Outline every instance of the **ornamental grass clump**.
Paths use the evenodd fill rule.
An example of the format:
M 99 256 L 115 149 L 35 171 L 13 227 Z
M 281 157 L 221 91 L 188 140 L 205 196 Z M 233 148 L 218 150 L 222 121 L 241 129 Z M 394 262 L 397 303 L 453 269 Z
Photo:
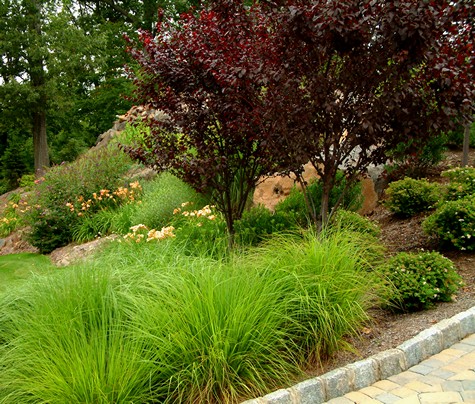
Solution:
M 160 228 L 169 224 L 173 217 L 173 211 L 183 203 L 187 202 L 191 202 L 198 206 L 204 206 L 208 203 L 204 197 L 198 194 L 187 184 L 175 176 L 167 172 L 163 172 L 154 179 L 144 185 L 144 190 L 142 198 L 142 204 L 135 210 L 131 216 L 131 220 L 132 224 L 136 224 L 141 223 L 150 228 Z
M 288 285 L 287 299 L 290 305 L 290 321 L 286 326 L 292 334 L 292 343 L 301 350 L 302 356 L 306 362 L 318 362 L 340 349 L 352 349 L 344 337 L 357 334 L 363 325 L 370 319 L 367 310 L 378 302 L 385 288 L 378 271 L 379 261 L 375 259 L 376 240 L 366 238 L 360 234 L 340 229 L 327 229 L 318 236 L 312 232 L 305 233 L 303 239 L 301 235 L 291 236 L 276 236 L 254 251 L 252 262 L 257 268 L 271 268 L 278 273 L 289 274 L 292 281 Z
M 432 307 L 436 302 L 447 302 L 452 301 L 460 286 L 462 286 L 462 278 L 457 274 L 456 269 L 452 261 L 437 252 L 420 252 L 418 253 L 400 253 L 390 259 L 384 267 L 383 272 L 387 279 L 395 288 L 395 294 L 388 298 L 389 304 L 388 308 L 393 311 L 409 312 L 427 309 Z
M 388 208 L 399 217 L 405 218 L 413 216 L 418 213 L 428 211 L 435 208 L 442 195 L 441 187 L 438 184 L 432 183 L 425 179 L 418 180 L 409 178 L 390 183 L 386 191 L 387 199 L 385 203 Z
M 445 248 L 454 248 L 460 250 L 475 251 L 475 195 L 472 196 L 467 196 L 461 199 L 452 201 L 448 201 L 439 206 L 436 211 L 422 222 L 422 226 L 425 233 L 434 238 Z
M 63 270 L 52 275 L 32 277 L 19 288 L 10 291 L 1 299 L 0 329 L 0 402 L 19 403 L 100 403 L 151 402 L 153 395 L 150 388 L 150 375 L 156 371 L 152 353 L 145 355 L 146 349 L 143 340 L 131 338 L 130 327 L 124 298 L 119 292 L 118 285 L 108 270 L 92 270 L 86 268 L 73 270 Z
M 276 388 L 292 384 L 310 362 L 322 359 L 341 347 L 349 348 L 344 338 L 357 332 L 369 318 L 366 309 L 376 302 L 380 283 L 379 277 L 366 257 L 363 243 L 354 243 L 355 234 L 341 232 L 323 235 L 308 234 L 303 238 L 279 238 L 247 253 L 233 253 L 224 259 L 212 259 L 209 254 L 189 256 L 178 241 L 172 237 L 158 242 L 111 243 L 92 261 L 42 277 L 37 276 L 0 298 L 0 402 L 98 402 L 231 403 L 263 395 Z
M 370 237 L 377 238 L 381 235 L 381 230 L 378 225 L 366 217 L 363 216 L 356 212 L 346 210 L 342 209 L 338 209 L 332 217 L 331 221 L 331 225 L 336 226 L 341 229 L 345 229 L 366 235 Z

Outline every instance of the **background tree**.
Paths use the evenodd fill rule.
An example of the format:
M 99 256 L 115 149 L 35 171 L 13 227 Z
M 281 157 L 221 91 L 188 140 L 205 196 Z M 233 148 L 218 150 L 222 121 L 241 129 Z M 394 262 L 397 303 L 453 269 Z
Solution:
M 110 0 L 93 1 L 83 0 L 4 0 L 0 5 L 0 111 L 2 118 L 0 125 L 0 157 L 4 182 L 0 188 L 13 187 L 17 184 L 18 177 L 27 172 L 40 171 L 51 161 L 56 164 L 73 159 L 84 149 L 93 145 L 99 134 L 110 128 L 117 115 L 126 112 L 132 104 L 122 96 L 131 94 L 131 83 L 124 71 L 124 65 L 128 60 L 122 35 L 127 32 L 132 37 L 140 26 L 152 29 L 157 18 L 158 5 L 166 6 L 167 13 L 171 16 L 188 8 L 192 4 L 187 0 L 126 0 L 122 1 Z M 1 158 L 7 147 L 15 143 L 19 153 L 10 150 L 8 159 Z M 14 170 L 6 163 L 12 159 L 12 152 L 17 155 L 18 164 Z M 31 138 L 35 139 L 30 148 Z
M 319 215 L 314 211 L 314 219 L 329 220 L 328 198 L 335 181 L 337 170 L 344 167 L 348 179 L 353 179 L 371 164 L 385 163 L 388 151 L 401 142 L 423 142 L 452 126 L 456 117 L 472 115 L 475 90 L 474 48 L 473 39 L 474 10 L 472 1 L 434 1 L 410 0 L 392 1 L 350 0 L 310 1 L 288 0 L 285 5 L 265 4 L 269 13 L 282 62 L 267 91 L 274 100 L 274 151 L 281 152 L 288 168 L 299 176 L 302 164 L 310 161 L 322 178 L 323 194 Z

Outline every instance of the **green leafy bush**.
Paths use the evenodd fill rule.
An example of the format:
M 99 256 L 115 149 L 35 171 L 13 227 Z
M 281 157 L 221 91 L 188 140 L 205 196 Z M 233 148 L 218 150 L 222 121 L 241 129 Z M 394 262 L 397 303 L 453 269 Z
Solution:
M 455 247 L 456 249 L 473 251 L 475 248 L 475 196 L 470 196 L 454 201 L 448 201 L 439 206 L 436 211 L 424 220 L 422 224 L 423 230 L 430 236 L 436 237 L 444 247 Z
M 29 188 L 35 185 L 35 175 L 33 174 L 24 174 L 19 180 L 19 186 L 22 187 Z
M 276 233 L 289 232 L 296 230 L 295 221 L 282 211 L 272 212 L 264 206 L 261 205 L 253 207 L 249 211 L 245 211 L 241 219 L 235 223 L 236 237 L 238 243 L 247 246 L 254 246 L 266 239 L 271 235 Z
M 390 259 L 384 268 L 383 272 L 386 276 L 389 282 L 395 287 L 396 295 L 388 299 L 391 304 L 389 308 L 393 310 L 408 312 L 426 309 L 431 307 L 437 302 L 450 302 L 462 283 L 461 277 L 457 273 L 454 264 L 447 258 L 436 252 L 421 252 L 419 253 L 400 253 Z
M 76 211 L 71 209 L 71 205 L 79 204 L 94 199 L 94 194 L 102 190 L 112 190 L 126 183 L 121 179 L 131 166 L 131 159 L 118 149 L 104 148 L 92 151 L 70 164 L 66 164 L 54 167 L 47 172 L 34 189 L 34 194 L 31 201 L 32 208 L 25 218 L 27 222 L 31 227 L 31 231 L 28 237 L 31 244 L 39 249 L 41 253 L 49 253 L 54 249 L 65 245 L 73 239 L 72 229 L 81 221 L 81 215 Z
M 385 204 L 392 212 L 401 217 L 409 217 L 421 212 L 427 211 L 434 208 L 441 197 L 442 192 L 439 184 L 431 183 L 425 179 L 418 180 L 410 178 L 405 179 L 390 183 L 386 191 L 388 198 Z
M 450 182 L 447 187 L 447 200 L 455 200 L 463 198 L 467 196 L 475 194 L 475 168 L 471 167 L 461 167 L 459 168 L 451 169 L 443 172 L 441 176 L 448 178 Z
M 355 212 L 350 211 L 342 209 L 338 209 L 335 213 L 332 218 L 332 225 L 335 225 L 339 228 L 348 230 L 356 232 L 376 238 L 380 237 L 381 231 L 379 226 L 367 218 Z
M 293 219 L 296 224 L 301 227 L 307 227 L 310 222 L 310 217 L 303 193 L 295 187 L 294 187 L 286 198 L 278 203 L 275 208 L 276 214 L 282 214 Z M 361 183 L 357 182 L 349 186 L 346 190 L 341 203 L 340 207 L 349 210 L 356 210 L 361 207 L 362 202 Z M 312 182 L 308 185 L 307 190 L 310 202 L 314 207 L 318 215 L 323 193 L 321 181 L 317 180 Z M 346 184 L 346 179 L 343 171 L 338 171 L 336 178 L 336 184 L 330 194 L 329 209 L 333 208 L 344 191 Z

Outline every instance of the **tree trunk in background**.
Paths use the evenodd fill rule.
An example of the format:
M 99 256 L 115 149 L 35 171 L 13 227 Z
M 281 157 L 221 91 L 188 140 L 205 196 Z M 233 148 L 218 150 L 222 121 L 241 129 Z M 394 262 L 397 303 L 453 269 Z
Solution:
M 47 142 L 46 123 L 47 96 L 45 86 L 46 81 L 45 64 L 44 56 L 41 51 L 32 51 L 29 58 L 29 72 L 32 86 L 35 92 L 39 96 L 32 109 L 32 116 L 34 156 L 34 160 L 35 176 L 41 176 L 44 172 L 45 168 L 49 166 L 49 155 Z M 37 47 L 42 46 L 42 22 L 41 18 L 42 6 L 41 1 L 37 0 L 33 0 L 31 9 L 32 11 L 30 26 L 30 34 L 35 40 Z
M 471 122 L 467 122 L 464 132 L 463 148 L 462 167 L 466 167 L 468 164 L 469 148 L 470 140 L 470 136 Z
M 46 127 L 46 113 L 44 109 L 42 110 L 38 110 L 33 113 L 33 135 L 34 157 L 34 161 L 35 175 L 39 177 L 39 176 L 43 175 L 45 168 L 50 166 L 49 155 L 47 142 Z

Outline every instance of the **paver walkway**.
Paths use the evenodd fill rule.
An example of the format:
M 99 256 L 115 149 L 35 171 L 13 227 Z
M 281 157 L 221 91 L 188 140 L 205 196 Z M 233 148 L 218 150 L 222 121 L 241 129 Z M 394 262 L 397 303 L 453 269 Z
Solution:
M 370 386 L 328 401 L 329 404 L 348 404 L 352 403 L 365 404 L 381 403 L 390 404 L 396 403 L 405 404 L 416 404 L 475 403 L 475 333 L 461 341 L 427 359 L 403 372 L 377 382 Z

